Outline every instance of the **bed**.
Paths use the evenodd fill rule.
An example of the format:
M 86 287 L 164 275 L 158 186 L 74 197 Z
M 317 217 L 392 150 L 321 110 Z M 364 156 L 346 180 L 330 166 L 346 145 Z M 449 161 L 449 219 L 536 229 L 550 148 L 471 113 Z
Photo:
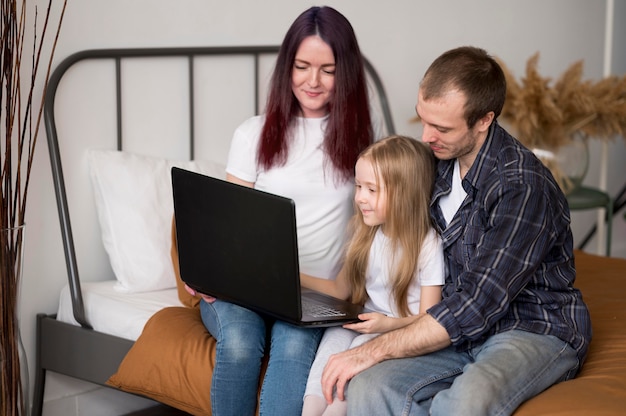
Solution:
M 52 75 L 45 105 L 45 120 L 60 224 L 59 237 L 63 242 L 68 283 L 61 293 L 58 313 L 37 316 L 37 352 L 33 415 L 41 415 L 47 370 L 147 397 L 194 415 L 210 415 L 210 399 L 208 394 L 215 343 L 202 324 L 193 299 L 181 287 L 169 208 L 154 219 L 151 212 L 164 207 L 163 195 L 167 195 L 167 179 L 154 180 L 175 163 L 220 177 L 233 130 L 242 120 L 261 111 L 267 80 L 278 47 L 261 47 L 133 49 L 82 51 L 62 61 Z M 626 406 L 626 260 L 598 256 L 576 251 L 577 284 L 591 310 L 594 335 L 587 360 L 578 378 L 552 387 L 521 406 L 515 415 L 622 415 Z M 389 133 L 395 131 L 383 85 L 374 68 L 367 62 L 373 101 Z M 165 278 L 147 284 L 136 276 L 147 268 L 147 280 L 157 275 Z M 131 259 L 120 257 L 119 244 L 127 247 L 121 252 L 138 252 Z M 118 313 L 111 321 L 99 314 L 101 309 Z M 148 254 L 139 271 L 126 263 L 140 260 Z M 145 248 L 146 241 L 159 240 L 158 247 Z M 141 228 L 134 228 L 141 220 L 151 220 Z M 148 195 L 162 195 L 156 203 Z M 117 219 L 114 226 L 104 213 Z M 136 270 L 123 277 L 126 270 Z
M 173 214 L 169 168 L 178 166 L 220 178 L 225 176 L 224 167 L 232 133 L 242 121 L 262 111 L 268 82 L 279 46 L 237 46 L 233 47 L 208 47 L 86 50 L 74 54 L 61 61 L 51 75 L 44 108 L 44 117 L 63 248 L 67 274 L 56 314 L 38 314 L 33 415 L 42 414 L 46 372 L 51 371 L 93 383 L 115 387 L 160 400 L 153 393 L 113 385 L 110 379 L 142 333 L 147 320 L 164 309 L 187 312 L 184 298 L 181 302 L 171 255 L 171 218 Z M 393 121 L 382 82 L 372 64 L 365 59 L 372 108 L 385 133 L 394 132 Z M 180 326 L 159 314 L 153 321 L 166 326 L 165 333 L 172 333 Z M 165 402 L 197 414 L 200 410 L 172 402 L 167 397 Z M 164 344 L 158 341 L 160 352 L 154 361 L 162 362 Z

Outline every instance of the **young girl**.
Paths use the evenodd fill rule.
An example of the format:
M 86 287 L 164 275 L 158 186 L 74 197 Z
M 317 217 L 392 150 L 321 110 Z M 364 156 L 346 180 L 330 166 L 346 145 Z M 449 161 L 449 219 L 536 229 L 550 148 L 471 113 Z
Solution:
M 329 406 L 322 394 L 321 383 L 322 372 L 330 355 L 361 344 L 381 333 L 402 327 L 410 323 L 418 313 L 423 313 L 441 299 L 441 287 L 444 282 L 443 258 L 441 241 L 430 223 L 429 204 L 435 176 L 434 158 L 431 151 L 422 143 L 404 136 L 391 136 L 370 146 L 360 154 L 355 167 L 355 212 L 351 224 L 352 238 L 348 245 L 344 264 L 335 281 L 304 277 L 303 285 L 363 305 L 373 312 L 360 315 L 362 322 L 326 329 L 310 373 L 304 398 L 303 416 L 346 414 L 347 402 L 335 399 Z

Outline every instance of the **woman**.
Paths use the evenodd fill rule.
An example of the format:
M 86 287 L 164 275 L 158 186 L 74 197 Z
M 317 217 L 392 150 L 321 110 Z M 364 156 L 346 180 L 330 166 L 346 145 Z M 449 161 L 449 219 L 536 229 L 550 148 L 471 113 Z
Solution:
M 340 269 L 346 226 L 352 212 L 353 169 L 359 153 L 374 141 L 363 61 L 353 29 L 345 17 L 331 7 L 312 7 L 298 17 L 287 32 L 279 52 L 270 87 L 265 115 L 253 117 L 242 124 L 234 133 L 227 165 L 227 181 L 292 198 L 296 204 L 300 269 L 303 274 L 326 279 L 334 278 Z M 211 388 L 212 412 L 216 415 L 250 415 L 255 413 L 262 358 L 266 351 L 266 338 L 269 346 L 269 362 L 263 380 L 260 398 L 260 415 L 295 415 L 301 412 L 303 395 L 309 371 L 323 330 L 299 328 L 280 321 L 274 321 L 237 305 L 204 296 L 200 308 L 204 324 L 217 341 L 216 359 Z

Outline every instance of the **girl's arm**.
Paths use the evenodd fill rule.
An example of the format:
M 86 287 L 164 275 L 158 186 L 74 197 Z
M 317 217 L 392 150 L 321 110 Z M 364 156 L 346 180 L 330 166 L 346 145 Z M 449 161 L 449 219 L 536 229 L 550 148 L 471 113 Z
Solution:
M 432 306 L 441 300 L 441 286 L 421 286 L 419 315 L 415 315 L 404 317 L 389 317 L 377 312 L 360 314 L 359 318 L 362 322 L 344 325 L 344 328 L 351 329 L 361 333 L 382 333 L 401 328 L 411 323 L 416 320 L 418 316 L 423 314 Z
M 442 286 L 422 286 L 420 296 L 420 303 L 419 314 L 425 313 L 428 309 L 436 304 L 441 301 L 442 295 Z
M 362 333 L 383 333 L 404 327 L 416 320 L 419 315 L 413 315 L 405 317 L 391 317 L 378 312 L 369 312 L 357 315 L 361 322 L 352 323 L 343 325 L 344 328 L 353 330 Z

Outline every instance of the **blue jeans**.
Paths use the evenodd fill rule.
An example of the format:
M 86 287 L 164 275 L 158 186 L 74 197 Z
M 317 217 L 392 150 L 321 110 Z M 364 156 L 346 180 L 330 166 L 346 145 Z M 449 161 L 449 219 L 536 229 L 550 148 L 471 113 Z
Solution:
M 255 415 L 260 374 L 269 328 L 270 356 L 262 386 L 260 400 L 260 415 L 300 415 L 307 378 L 323 331 L 319 329 L 300 328 L 281 321 L 266 320 L 256 313 L 247 309 L 224 301 L 217 300 L 213 303 L 201 302 L 200 307 L 203 323 L 217 342 L 215 364 L 212 377 L 211 394 L 212 413 L 216 416 L 237 415 Z
M 454 346 L 423 356 L 385 361 L 357 375 L 349 384 L 348 403 L 348 415 L 374 414 L 379 415 L 511 415 L 520 404 L 543 391 L 554 383 L 574 377 L 579 367 L 576 351 L 567 343 L 553 336 L 536 334 L 515 330 L 491 336 L 481 345 L 459 353 Z

